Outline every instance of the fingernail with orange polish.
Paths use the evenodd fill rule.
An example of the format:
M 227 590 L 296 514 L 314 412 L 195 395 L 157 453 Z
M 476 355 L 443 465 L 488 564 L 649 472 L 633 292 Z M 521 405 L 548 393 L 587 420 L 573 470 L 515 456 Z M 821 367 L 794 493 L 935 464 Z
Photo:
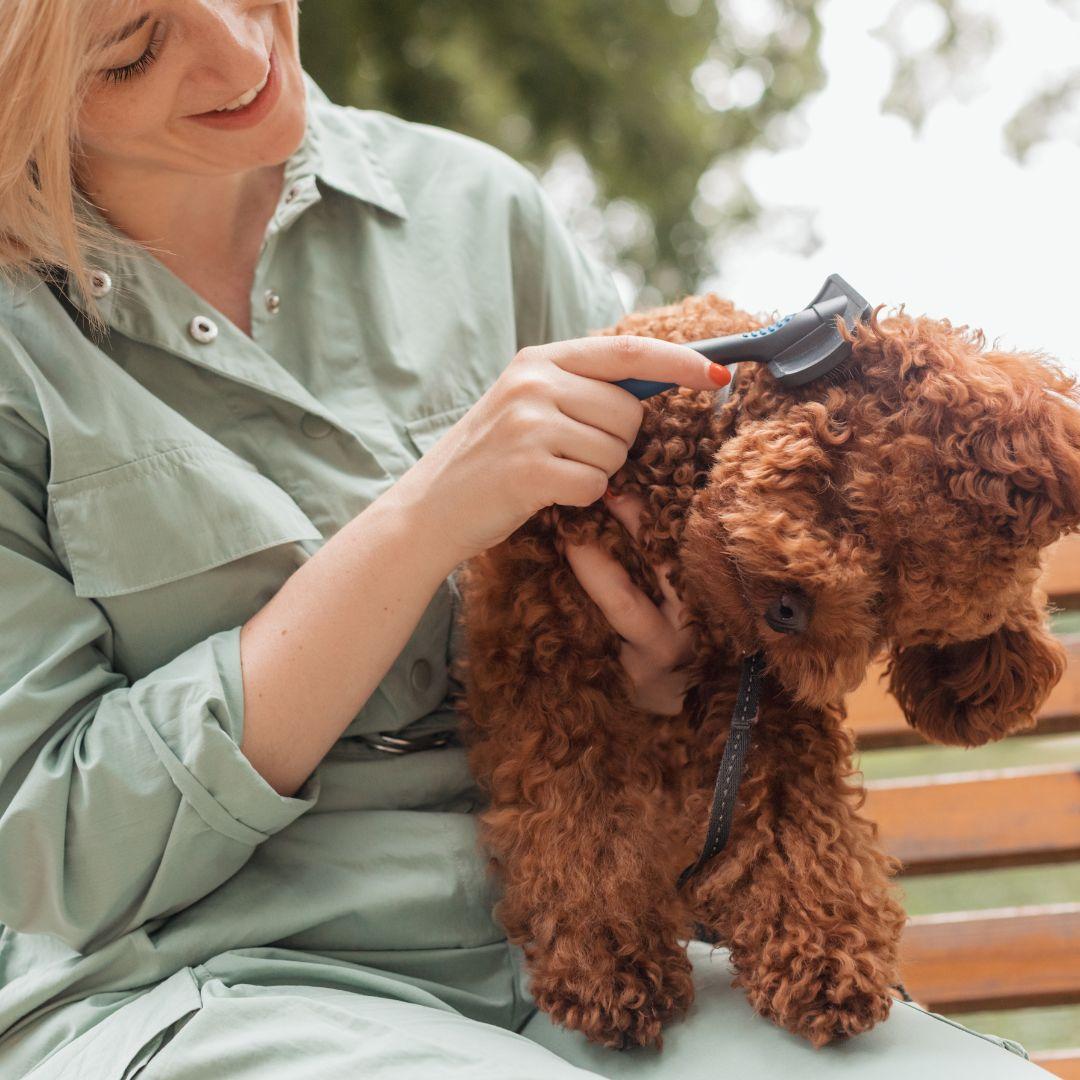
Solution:
M 721 364 L 716 363 L 712 363 L 709 368 L 708 375 L 719 386 L 725 386 L 731 381 L 731 374 L 727 367 Z

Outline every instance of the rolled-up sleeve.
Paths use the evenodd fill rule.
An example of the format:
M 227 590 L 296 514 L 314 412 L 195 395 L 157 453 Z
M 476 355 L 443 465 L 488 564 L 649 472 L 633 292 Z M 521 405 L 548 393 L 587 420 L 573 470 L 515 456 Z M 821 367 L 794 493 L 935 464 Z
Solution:
M 619 321 L 626 311 L 611 271 L 602 261 L 586 252 L 569 231 L 540 183 L 521 166 L 525 188 L 518 197 L 519 219 L 514 239 L 515 288 L 518 347 L 586 336 L 591 331 L 607 328 Z
M 294 797 L 279 795 L 239 750 L 244 705 L 238 626 L 213 634 L 132 683 L 107 662 L 111 627 L 99 605 L 76 593 L 48 540 L 45 497 L 49 447 L 46 435 L 23 401 L 0 386 L 0 640 L 0 875 L 0 922 L 15 930 L 53 935 L 78 951 L 88 951 L 150 920 L 171 914 L 200 899 L 238 871 L 261 842 L 309 809 L 318 797 L 318 773 L 313 773 Z

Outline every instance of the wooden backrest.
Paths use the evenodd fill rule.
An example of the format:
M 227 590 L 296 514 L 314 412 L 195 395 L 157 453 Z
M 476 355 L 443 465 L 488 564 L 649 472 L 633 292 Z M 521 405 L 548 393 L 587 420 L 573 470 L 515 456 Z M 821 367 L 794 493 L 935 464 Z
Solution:
M 847 700 L 850 722 L 863 749 L 922 744 L 922 738 L 908 726 L 896 701 L 885 689 L 883 663 L 872 666 L 866 680 Z M 1061 638 L 1069 653 L 1069 662 L 1065 677 L 1054 690 L 1039 716 L 1038 726 L 1027 733 L 1038 734 L 1080 730 L 1080 634 Z M 1071 533 L 1050 549 L 1041 583 L 1053 605 L 1058 608 L 1080 607 L 1080 533 Z
M 863 684 L 847 698 L 849 723 L 855 732 L 861 749 L 873 749 L 924 744 L 922 737 L 908 725 L 896 700 L 886 690 L 883 663 L 873 666 Z M 1039 713 L 1037 726 L 1021 734 L 1044 734 L 1080 730 L 1080 634 L 1061 637 L 1068 654 L 1068 664 L 1064 677 L 1053 690 Z
M 1070 764 L 1016 768 L 869 782 L 865 813 L 879 824 L 883 847 L 902 861 L 907 875 L 1060 862 L 1080 858 L 1080 766 Z
M 883 848 L 901 859 L 906 875 L 1056 863 L 1080 858 L 1080 764 L 1061 764 L 868 782 L 865 815 L 878 822 Z M 917 1002 L 934 1011 L 959 1013 L 979 1009 L 1080 1003 L 1080 903 L 1066 903 L 920 916 L 909 919 L 902 948 L 902 979 Z M 924 740 L 908 726 L 895 700 L 885 691 L 880 664 L 848 701 L 849 720 L 862 750 L 921 744 Z M 1080 731 L 1080 634 L 1062 637 L 1068 653 L 1068 670 L 1040 712 L 1034 734 Z M 1056 608 L 1080 608 L 1080 533 L 1063 538 L 1048 554 L 1042 585 Z M 1080 1077 L 1080 1047 L 1032 1057 L 1059 1077 Z
M 1073 607 L 1080 604 L 1080 533 L 1072 533 L 1065 537 L 1050 549 L 1046 560 L 1042 585 L 1052 599 L 1064 607 Z

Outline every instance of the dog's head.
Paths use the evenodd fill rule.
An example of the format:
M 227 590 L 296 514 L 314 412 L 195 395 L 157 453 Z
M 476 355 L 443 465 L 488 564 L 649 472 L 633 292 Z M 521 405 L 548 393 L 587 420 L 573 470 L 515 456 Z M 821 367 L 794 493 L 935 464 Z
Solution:
M 696 492 L 682 542 L 683 573 L 696 604 L 743 651 L 765 650 L 770 671 L 795 699 L 816 707 L 834 702 L 861 682 L 872 659 L 888 652 L 890 686 L 911 724 L 932 741 L 977 745 L 1033 723 L 1033 714 L 1063 672 L 1063 653 L 1046 629 L 1045 598 L 1038 588 L 1041 552 L 1080 521 L 1080 395 L 1075 381 L 1042 355 L 986 350 L 982 332 L 902 313 L 879 320 L 877 308 L 869 322 L 855 328 L 850 359 L 825 378 L 796 389 L 783 389 L 760 364 L 740 364 L 730 399 L 715 415 L 717 449 L 706 483 Z M 689 298 L 653 319 L 659 336 L 684 341 L 744 331 L 761 324 L 716 298 Z M 622 332 L 642 333 L 650 315 L 632 315 Z

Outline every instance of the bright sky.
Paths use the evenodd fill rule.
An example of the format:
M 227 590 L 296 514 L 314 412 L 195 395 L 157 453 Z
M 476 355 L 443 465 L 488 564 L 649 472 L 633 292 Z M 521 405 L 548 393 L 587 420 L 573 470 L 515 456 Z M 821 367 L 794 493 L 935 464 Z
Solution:
M 964 101 L 947 97 L 932 108 L 918 137 L 907 121 L 879 112 L 890 82 L 893 58 L 887 46 L 867 32 L 883 23 L 896 0 L 824 0 L 820 5 L 827 87 L 800 107 L 807 135 L 799 147 L 783 152 L 757 151 L 748 157 L 743 177 L 767 211 L 757 234 L 725 242 L 722 275 L 701 282 L 697 291 L 715 290 L 748 310 L 786 312 L 804 307 L 830 272 L 838 272 L 873 304 L 881 303 L 983 329 L 989 342 L 1007 349 L 1041 349 L 1080 371 L 1080 213 L 1080 148 L 1075 115 L 1057 139 L 1036 146 L 1021 166 L 1006 152 L 1002 129 L 1017 108 L 1063 73 L 1080 69 L 1080 5 L 1049 0 L 978 0 L 974 9 L 993 15 L 1001 26 L 997 48 L 967 81 Z M 792 226 L 802 212 L 824 244 L 810 255 L 800 255 Z M 914 0 L 908 32 L 932 40 L 937 21 Z
M 721 161 L 702 178 L 698 198 L 721 205 L 734 190 L 739 175 L 766 209 L 752 233 L 716 236 L 721 273 L 698 283 L 697 292 L 716 291 L 749 311 L 786 313 L 804 307 L 830 272 L 839 273 L 870 301 L 983 329 L 988 343 L 1005 349 L 1042 350 L 1080 372 L 1080 212 L 1080 107 L 1061 119 L 1049 140 L 1034 146 L 1022 166 L 1006 150 L 1003 128 L 1019 107 L 1067 74 L 1080 72 L 1080 0 L 964 0 L 965 9 L 996 20 L 998 41 L 987 58 L 966 72 L 953 93 L 943 93 L 917 136 L 907 120 L 880 112 L 895 64 L 889 47 L 870 32 L 897 15 L 904 39 L 915 48 L 931 47 L 945 27 L 939 8 L 928 0 L 819 0 L 827 85 L 792 114 L 804 137 L 789 150 L 754 150 L 743 162 Z M 613 240 L 631 238 L 649 225 L 638 207 L 617 199 L 600 212 L 590 171 L 579 153 L 565 153 L 544 173 L 543 182 L 581 243 L 608 258 Z M 756 99 L 764 85 L 747 70 L 730 78 L 718 61 L 706 61 L 694 73 L 695 85 L 715 108 Z M 750 36 L 775 31 L 784 10 L 773 0 L 726 0 Z M 628 306 L 650 306 L 632 279 L 617 269 L 615 277 Z M 823 242 L 815 251 L 805 241 L 813 234 Z M 702 0 L 668 0 L 669 6 L 695 4 Z

